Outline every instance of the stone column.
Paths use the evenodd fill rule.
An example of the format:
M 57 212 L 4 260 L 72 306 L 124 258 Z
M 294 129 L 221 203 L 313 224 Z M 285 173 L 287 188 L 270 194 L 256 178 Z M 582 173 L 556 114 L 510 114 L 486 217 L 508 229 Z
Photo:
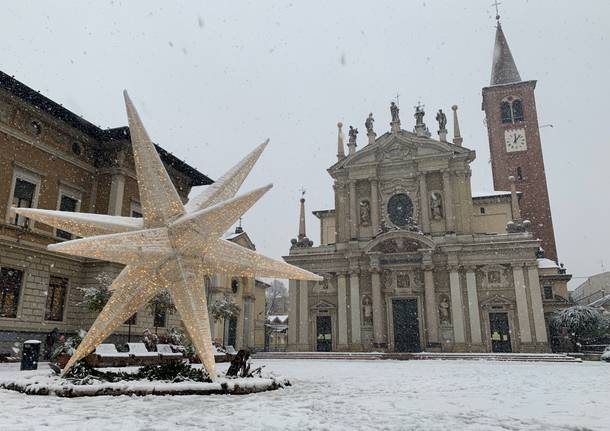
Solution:
M 420 223 L 423 233 L 430 233 L 430 219 L 428 199 L 428 195 L 426 179 L 426 174 L 422 172 L 419 176 L 419 182 L 420 204 Z
M 352 180 L 349 184 L 349 191 L 350 213 L 350 234 L 351 232 L 350 239 L 354 239 L 358 238 L 358 203 L 356 197 L 356 181 Z
M 289 308 L 288 312 L 289 316 L 288 323 L 288 343 L 289 349 L 295 349 L 298 342 L 297 337 L 297 328 L 299 324 L 298 317 L 298 298 L 299 294 L 298 289 L 298 285 L 296 280 L 289 280 Z
M 427 338 L 429 346 L 439 343 L 439 338 L 438 311 L 435 294 L 435 288 L 432 267 L 430 266 L 424 268 L 424 280 L 425 302 L 425 313 L 427 333 Z
M 478 296 L 476 282 L 476 275 L 473 268 L 468 268 L 466 274 L 467 296 L 468 300 L 469 320 L 470 321 L 471 337 L 472 344 L 481 344 L 482 340 L 480 316 Z
M 526 287 L 524 278 L 523 269 L 521 266 L 513 266 L 513 275 L 516 299 L 517 311 L 519 326 L 520 339 L 522 343 L 531 343 L 532 341 L 531 331 L 529 317 L 528 308 Z
M 380 218 L 379 209 L 378 186 L 378 181 L 375 179 L 370 179 L 370 183 L 371 189 L 370 193 L 371 195 L 371 216 L 372 232 L 372 236 L 375 236 L 379 230 L 379 222 Z
M 347 315 L 347 296 L 346 275 L 342 273 L 337 275 L 337 288 L 338 320 L 337 325 L 338 341 L 337 345 L 339 350 L 346 350 L 348 346 L 347 325 L 348 320 Z
M 446 230 L 449 232 L 455 232 L 455 219 L 453 203 L 453 199 L 452 186 L 450 180 L 450 171 L 443 171 L 442 175 L 443 181 L 444 207 L 446 223 Z
M 303 281 L 298 281 L 299 285 L 299 342 L 301 349 L 309 349 L 309 316 L 308 293 L 308 281 L 302 280 Z
M 457 267 L 450 267 L 450 287 L 451 305 L 452 325 L 453 323 L 454 340 L 456 344 L 461 344 L 465 343 L 465 336 L 464 319 L 462 295 L 461 289 L 459 272 Z
M 530 295 L 533 317 L 536 341 L 540 343 L 544 343 L 548 342 L 546 327 L 544 316 L 543 306 L 538 273 L 537 263 L 533 263 L 527 266 Z
M 350 273 L 350 303 L 351 325 L 351 341 L 354 346 L 355 347 L 361 343 L 361 326 L 360 303 L 359 274 L 358 270 L 352 270 Z
M 122 215 L 123 197 L 124 195 L 125 179 L 124 175 L 120 174 L 113 174 L 112 177 L 110 193 L 108 209 L 108 214 L 118 216 Z
M 383 319 L 383 301 L 381 289 L 381 272 L 379 268 L 373 268 L 371 273 L 372 291 L 373 322 L 373 343 L 374 347 L 385 347 L 385 343 Z

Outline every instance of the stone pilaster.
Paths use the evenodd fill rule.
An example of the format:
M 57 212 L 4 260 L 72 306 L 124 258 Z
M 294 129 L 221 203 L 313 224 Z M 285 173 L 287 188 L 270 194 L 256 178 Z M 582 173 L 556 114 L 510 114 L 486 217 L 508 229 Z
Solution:
M 124 175 L 120 174 L 113 174 L 112 177 L 110 193 L 108 209 L 108 215 L 122 216 L 122 212 L 123 200 L 125 183 L 125 179 Z
M 302 280 L 298 281 L 299 285 L 299 341 L 300 349 L 305 350 L 310 350 L 309 341 L 309 315 L 308 292 L 308 281 Z
M 451 312 L 454 336 L 454 340 L 456 344 L 465 344 L 465 331 L 464 318 L 462 294 L 460 282 L 460 277 L 457 266 L 452 266 L 449 268 L 450 274 L 450 285 L 451 307 Z
M 480 315 L 476 279 L 475 268 L 467 268 L 466 277 L 467 294 L 469 315 L 469 319 L 471 334 L 471 341 L 473 345 L 478 345 L 482 344 L 482 339 Z
M 523 266 L 513 266 L 513 277 L 515 290 L 517 310 L 517 314 L 519 325 L 519 329 L 520 341 L 523 343 L 531 343 L 532 341 L 531 330 L 528 309 L 527 294 L 523 270 Z
M 356 181 L 352 180 L 349 184 L 349 191 L 350 213 L 350 227 L 351 239 L 355 239 L 358 238 L 358 203 L 356 197 Z
M 436 301 L 435 290 L 432 266 L 426 266 L 424 269 L 424 283 L 425 305 L 425 312 L 426 324 L 428 347 L 439 347 L 439 333 L 438 310 Z
M 379 269 L 373 269 L 371 273 L 372 291 L 373 321 L 373 343 L 374 347 L 385 347 L 386 343 L 384 334 L 383 315 L 383 301 L 381 289 L 381 273 Z
M 537 264 L 535 262 L 527 266 L 528 277 L 530 296 L 530 301 L 532 309 L 536 341 L 539 343 L 547 343 L 548 341 L 541 293 L 539 279 Z
M 346 274 L 340 272 L 337 276 L 337 312 L 338 316 L 337 328 L 338 340 L 337 344 L 338 350 L 347 350 L 348 346 L 348 334 L 347 327 L 348 323 L 347 310 L 347 285 Z
M 296 280 L 289 280 L 289 308 L 288 312 L 289 316 L 288 335 L 288 349 L 292 350 L 296 350 L 296 345 L 298 344 L 297 335 L 298 334 L 297 327 L 299 326 L 298 313 L 299 294 L 298 289 L 298 285 Z
M 380 221 L 379 206 L 378 183 L 377 179 L 372 178 L 370 179 L 371 195 L 371 217 L 372 231 L 372 235 L 375 236 L 379 230 L 379 219 Z
M 423 233 L 430 233 L 430 219 L 428 197 L 428 192 L 425 173 L 421 173 L 419 176 L 419 182 L 420 204 L 420 223 Z
M 455 218 L 453 202 L 453 196 L 450 172 L 448 171 L 443 171 L 442 174 L 443 183 L 444 205 L 446 224 L 446 230 L 449 232 L 455 232 Z
M 351 337 L 352 349 L 361 344 L 361 325 L 360 302 L 359 271 L 353 269 L 350 273 L 350 305 L 351 327 Z

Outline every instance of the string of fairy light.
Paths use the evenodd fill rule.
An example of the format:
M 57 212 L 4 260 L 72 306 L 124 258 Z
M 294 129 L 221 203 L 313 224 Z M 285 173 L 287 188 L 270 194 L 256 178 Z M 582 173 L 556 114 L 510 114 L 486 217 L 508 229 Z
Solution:
M 50 250 L 78 256 L 120 263 L 126 265 L 110 287 L 113 293 L 64 369 L 64 373 L 75 363 L 89 354 L 126 320 L 163 289 L 168 290 L 199 357 L 212 379 L 216 374 L 204 285 L 204 276 L 220 273 L 248 277 L 257 276 L 320 281 L 321 277 L 300 268 L 269 258 L 221 238 L 225 231 L 270 189 L 271 185 L 262 187 L 240 196 L 234 197 L 268 142 L 264 142 L 201 194 L 188 203 L 183 205 L 133 104 L 125 92 L 125 99 L 143 216 L 142 220 L 115 216 L 20 208 L 13 209 L 16 213 L 70 232 L 84 238 L 50 245 Z

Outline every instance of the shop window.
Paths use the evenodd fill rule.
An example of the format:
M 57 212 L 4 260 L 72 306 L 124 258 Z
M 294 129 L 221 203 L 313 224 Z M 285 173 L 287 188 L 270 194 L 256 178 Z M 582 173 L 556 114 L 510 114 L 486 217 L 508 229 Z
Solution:
M 51 276 L 49 282 L 47 294 L 47 298 L 45 316 L 45 320 L 52 321 L 63 321 L 65 300 L 67 292 L 68 279 L 60 277 Z
M 0 268 L 0 317 L 11 318 L 17 318 L 17 313 L 23 272 L 20 270 L 9 268 Z

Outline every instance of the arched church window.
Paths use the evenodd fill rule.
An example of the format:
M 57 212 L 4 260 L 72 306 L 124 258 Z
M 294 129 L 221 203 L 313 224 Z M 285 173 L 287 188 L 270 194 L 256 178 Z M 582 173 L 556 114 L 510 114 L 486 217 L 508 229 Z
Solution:
M 522 101 L 517 99 L 512 102 L 512 110 L 513 122 L 520 122 L 524 120 L 523 110 Z
M 523 180 L 523 172 L 521 167 L 517 167 L 517 174 L 516 176 L 518 180 Z
M 512 123 L 512 118 L 510 102 L 505 101 L 501 103 L 501 117 L 502 123 Z

